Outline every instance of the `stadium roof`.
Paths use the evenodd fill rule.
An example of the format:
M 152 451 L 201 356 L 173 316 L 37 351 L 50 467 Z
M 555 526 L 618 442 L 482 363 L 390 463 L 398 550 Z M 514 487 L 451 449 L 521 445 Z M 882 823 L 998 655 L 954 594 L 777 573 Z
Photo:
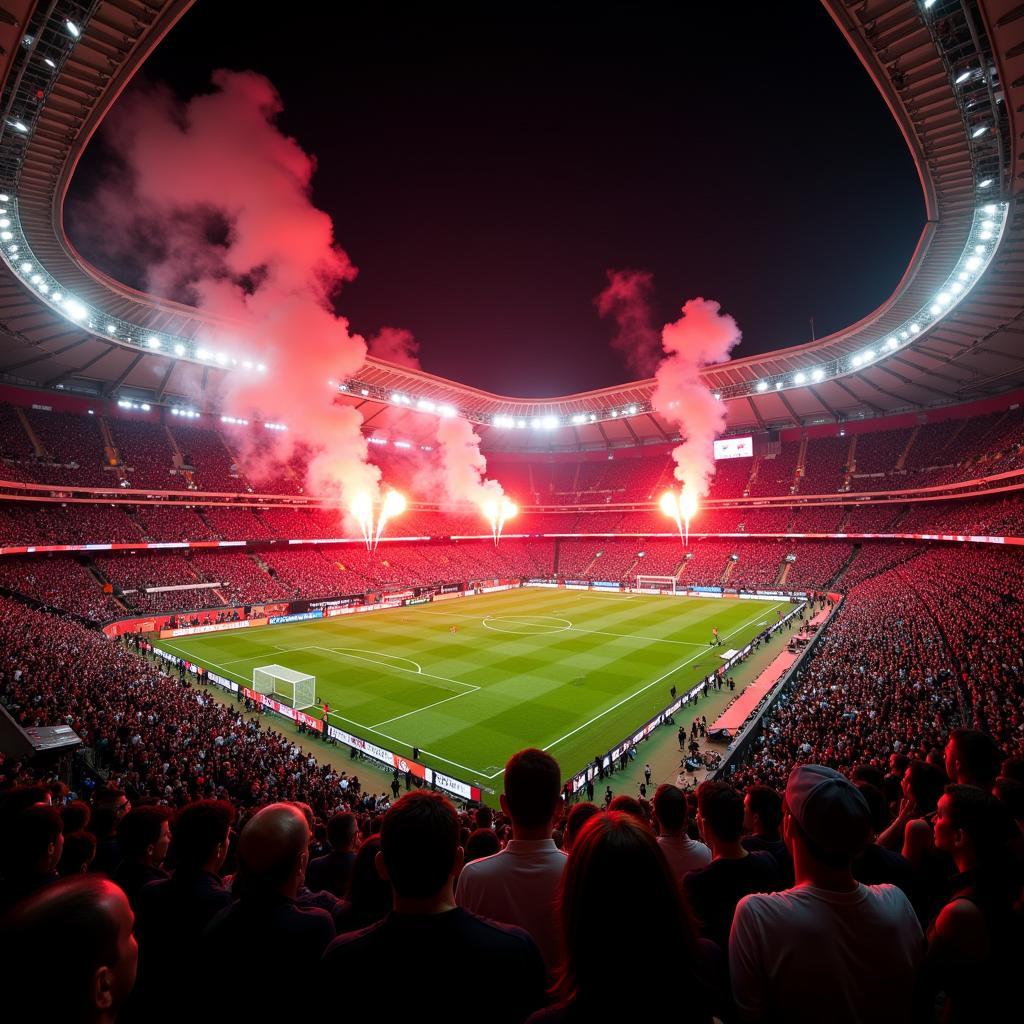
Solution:
M 879 415 L 976 399 L 1024 386 L 1024 233 L 1017 210 L 1024 106 L 1024 7 L 1009 0 L 822 0 L 875 82 L 903 133 L 919 173 L 928 217 L 912 259 L 892 295 L 875 312 L 829 337 L 708 368 L 703 381 L 727 402 L 729 430 L 745 431 Z M 98 270 L 77 253 L 63 230 L 63 204 L 70 179 L 89 140 L 128 82 L 194 0 L 104 0 L 89 4 L 60 0 L 46 7 L 8 1 L 0 18 L 3 119 L 0 128 L 0 207 L 0 331 L 0 381 L 181 405 L 200 403 L 219 374 L 235 370 L 218 353 L 233 327 L 184 306 L 132 290 Z M 356 378 L 342 384 L 339 399 L 359 406 L 369 430 L 422 443 L 434 436 L 436 415 L 457 411 L 478 423 L 487 449 L 549 450 L 643 444 L 673 440 L 674 430 L 650 410 L 652 380 L 544 400 L 497 395 L 370 358 Z

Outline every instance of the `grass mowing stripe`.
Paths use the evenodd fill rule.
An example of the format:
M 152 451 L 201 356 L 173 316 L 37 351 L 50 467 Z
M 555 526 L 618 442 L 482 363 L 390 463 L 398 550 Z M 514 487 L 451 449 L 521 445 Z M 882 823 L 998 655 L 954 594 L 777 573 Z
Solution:
M 600 605 L 588 594 L 524 589 L 466 598 L 445 611 L 434 605 L 408 607 L 386 615 L 352 615 L 182 638 L 162 646 L 249 686 L 252 682 L 237 671 L 264 659 L 314 674 L 319 697 L 339 709 L 330 719 L 407 757 L 414 743 L 444 770 L 469 773 L 467 780 L 491 781 L 503 773 L 496 767 L 524 745 L 555 748 L 568 774 L 589 761 L 596 749 L 607 749 L 666 703 L 656 686 L 670 677 L 683 694 L 721 664 L 718 649 L 705 644 L 713 624 L 741 647 L 760 630 L 750 624 L 771 619 L 780 601 L 746 602 L 650 595 L 600 595 Z M 484 619 L 513 630 L 512 634 L 485 630 Z M 676 663 L 677 646 L 693 645 L 694 651 Z M 384 731 L 396 723 L 409 740 Z M 467 623 L 453 633 L 450 623 Z

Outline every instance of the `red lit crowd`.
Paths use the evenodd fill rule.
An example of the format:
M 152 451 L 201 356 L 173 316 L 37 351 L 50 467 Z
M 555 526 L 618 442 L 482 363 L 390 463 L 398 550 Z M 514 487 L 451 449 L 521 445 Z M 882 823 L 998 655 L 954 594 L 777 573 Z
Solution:
M 76 765 L 71 788 L 28 763 L 0 762 L 0 953 L 13 1020 L 28 1019 L 41 991 L 53 1020 L 221 1020 L 227 1013 L 273 1019 L 295 1010 L 296 991 L 326 1012 L 341 999 L 348 1015 L 447 1019 L 475 1004 L 499 1021 L 611 1020 L 627 1014 L 699 1021 L 912 1021 L 997 1019 L 1012 999 L 1022 945 L 1024 842 L 1024 607 L 1019 600 L 1024 567 L 1012 551 L 981 549 L 967 562 L 955 548 L 909 549 L 894 545 L 875 551 L 791 691 L 768 715 L 761 741 L 741 769 L 690 794 L 662 785 L 650 800 L 619 796 L 604 806 L 563 803 L 561 769 L 547 753 L 523 750 L 506 765 L 501 810 L 462 807 L 396 776 L 389 792 L 373 793 L 246 710 L 155 669 L 136 652 L 78 623 L 0 597 L 0 702 L 23 727 L 68 723 L 93 754 Z M 650 970 L 668 957 L 672 976 L 651 986 Z

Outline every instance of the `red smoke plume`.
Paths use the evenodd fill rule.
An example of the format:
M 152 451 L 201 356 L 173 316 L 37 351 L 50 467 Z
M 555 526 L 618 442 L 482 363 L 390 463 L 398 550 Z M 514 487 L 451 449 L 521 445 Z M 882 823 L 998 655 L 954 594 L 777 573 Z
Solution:
M 368 349 L 371 356 L 408 368 L 419 369 L 420 365 L 418 356 L 419 344 L 408 329 L 384 326 L 373 336 L 368 339 Z
M 164 88 L 137 93 L 121 105 L 110 125 L 108 138 L 124 162 L 126 173 L 98 190 L 87 222 L 102 226 L 107 252 L 135 259 L 144 266 L 149 290 L 188 300 L 205 313 L 226 318 L 211 346 L 238 360 L 266 363 L 265 376 L 238 370 L 225 375 L 218 403 L 235 415 L 288 424 L 288 433 L 273 432 L 274 457 L 286 460 L 297 443 L 306 442 L 313 450 L 308 473 L 309 484 L 318 494 L 347 497 L 361 488 L 375 493 L 381 473 L 367 462 L 361 415 L 352 407 L 335 403 L 337 391 L 329 382 L 357 373 L 365 360 L 366 344 L 333 309 L 332 301 L 341 285 L 355 276 L 357 270 L 336 242 L 330 218 L 311 204 L 310 190 L 316 161 L 275 125 L 282 103 L 271 82 L 256 73 L 219 70 L 213 74 L 213 91 L 181 104 Z M 272 471 L 262 439 L 243 453 L 243 468 L 257 479 Z
M 713 441 L 725 428 L 726 406 L 709 391 L 700 379 L 699 372 L 702 367 L 725 361 L 742 336 L 734 318 L 720 312 L 720 303 L 695 297 L 684 304 L 681 318 L 663 328 L 661 341 L 666 354 L 656 372 L 656 387 L 651 400 L 655 411 L 680 428 L 682 443 L 673 450 L 676 477 L 684 486 L 702 496 L 707 493 L 709 481 L 714 475 Z
M 629 370 L 642 378 L 650 377 L 656 369 L 661 353 L 660 340 L 654 324 L 650 300 L 653 289 L 652 275 L 646 271 L 609 269 L 605 272 L 609 283 L 595 300 L 599 315 L 614 318 L 616 330 L 612 340 L 612 347 L 623 353 Z
M 450 502 L 469 502 L 479 508 L 486 501 L 500 499 L 504 491 L 497 481 L 485 479 L 487 462 L 479 447 L 481 439 L 467 420 L 457 417 L 439 419 L 437 439 L 440 446 L 441 476 L 445 492 Z

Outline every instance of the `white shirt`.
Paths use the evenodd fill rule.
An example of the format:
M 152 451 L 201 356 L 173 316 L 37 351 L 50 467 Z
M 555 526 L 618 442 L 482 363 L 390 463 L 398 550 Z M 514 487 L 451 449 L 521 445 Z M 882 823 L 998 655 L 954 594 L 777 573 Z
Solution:
M 870 1021 L 874 1024 L 901 1024 L 910 1018 L 916 970 L 924 955 L 925 945 L 921 928 L 907 897 L 895 885 L 860 886 L 849 892 L 834 892 L 804 884 L 782 892 L 744 896 L 736 908 L 729 943 L 729 960 L 733 994 L 742 1020 L 786 1020 L 788 1024 L 826 1020 L 840 1024 Z
M 457 903 L 466 910 L 501 923 L 517 926 L 528 932 L 536 943 L 549 970 L 557 966 L 561 957 L 561 939 L 555 904 L 558 889 L 567 859 L 551 839 L 543 840 L 511 840 L 503 851 L 467 864 L 459 877 L 456 895 Z
M 696 841 L 685 835 L 678 836 L 662 836 L 657 840 L 677 880 L 681 882 L 686 873 L 706 867 L 712 860 L 711 850 L 704 843 Z

